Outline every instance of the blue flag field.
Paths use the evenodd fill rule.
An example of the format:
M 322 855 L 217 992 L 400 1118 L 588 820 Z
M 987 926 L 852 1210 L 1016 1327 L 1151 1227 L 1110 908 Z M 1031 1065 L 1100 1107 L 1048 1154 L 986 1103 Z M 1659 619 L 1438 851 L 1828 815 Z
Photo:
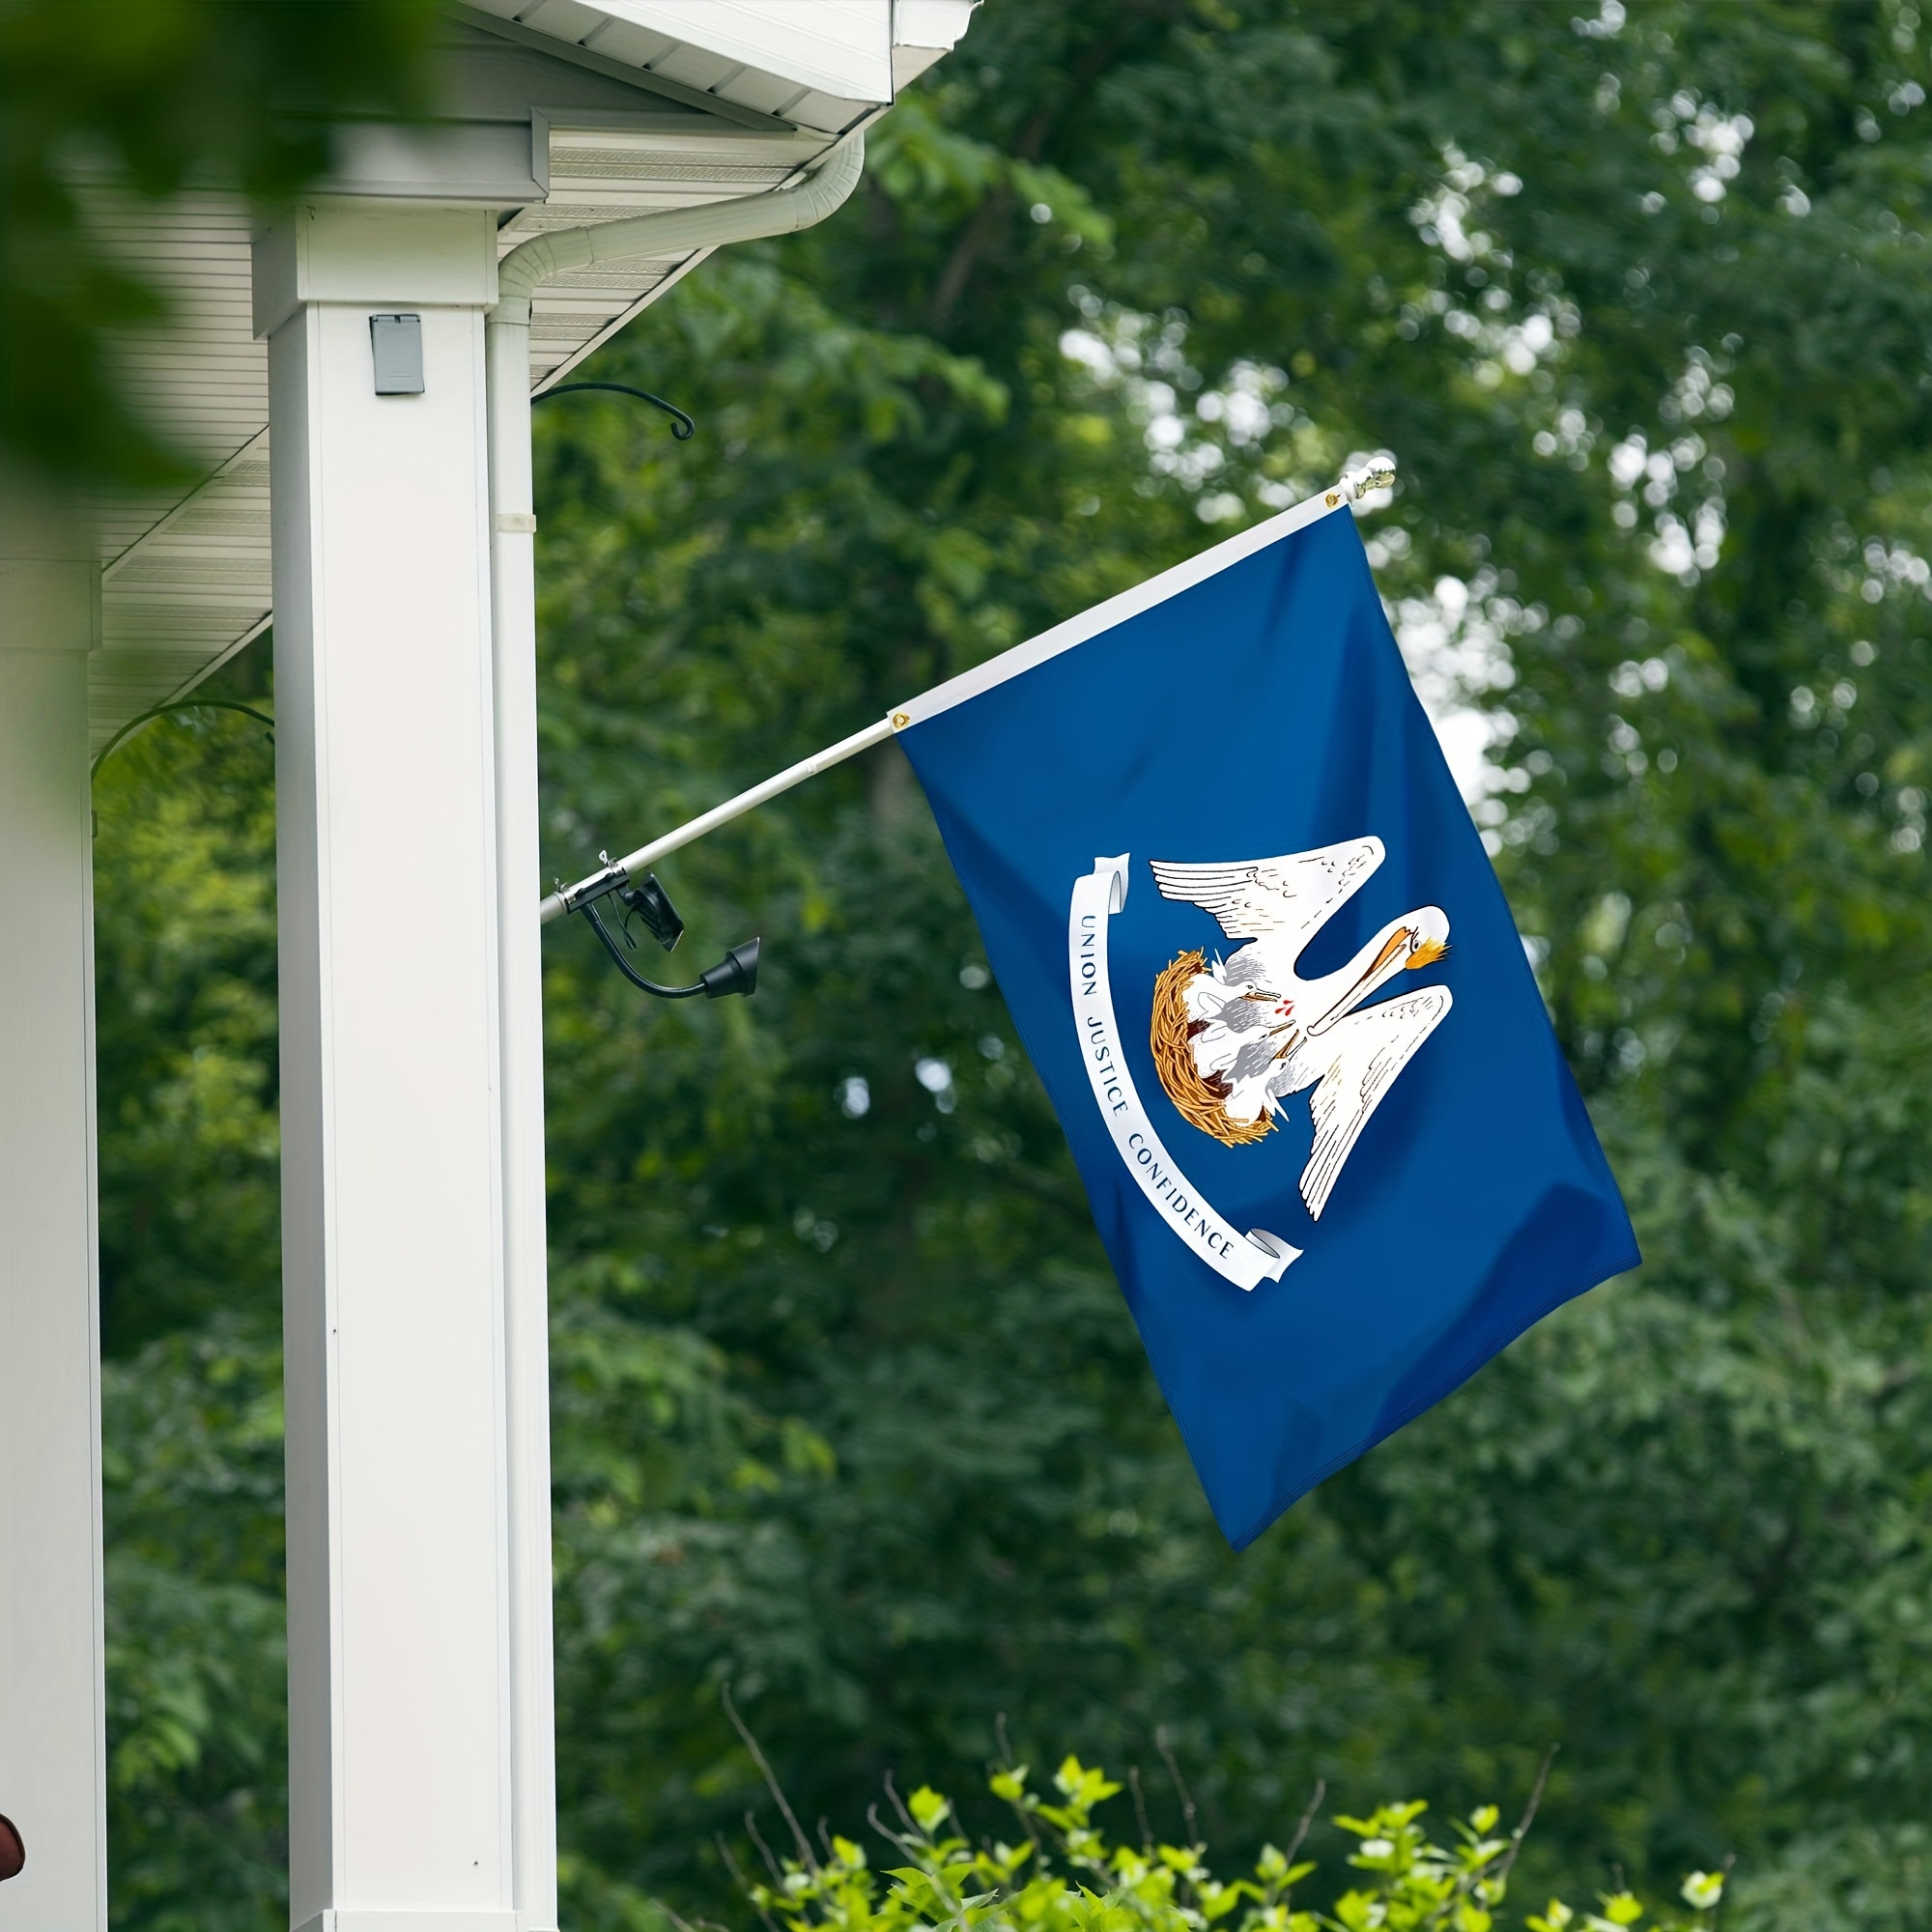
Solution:
M 1064 1124 L 1106 1248 L 1220 1526 L 1238 1549 L 1316 1484 L 1445 1395 L 1548 1311 L 1639 1260 L 1628 1216 L 1558 1047 L 1501 890 L 1406 675 L 1348 506 L 1339 491 L 1302 505 L 908 703 L 892 721 L 931 803 L 1016 1026 Z

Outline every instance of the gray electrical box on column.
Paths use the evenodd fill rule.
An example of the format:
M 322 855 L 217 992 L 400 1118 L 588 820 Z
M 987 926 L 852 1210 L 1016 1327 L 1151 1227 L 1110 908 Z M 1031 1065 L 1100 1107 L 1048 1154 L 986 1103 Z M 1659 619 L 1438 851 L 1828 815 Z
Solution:
M 379 395 L 420 395 L 425 392 L 421 319 L 417 314 L 377 314 L 370 317 L 375 393 Z

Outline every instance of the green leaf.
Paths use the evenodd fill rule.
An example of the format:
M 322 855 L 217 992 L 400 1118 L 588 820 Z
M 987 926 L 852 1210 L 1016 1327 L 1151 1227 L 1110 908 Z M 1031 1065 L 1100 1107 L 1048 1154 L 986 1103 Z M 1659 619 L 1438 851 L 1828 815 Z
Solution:
M 1724 1875 L 1694 1871 L 1685 1878 L 1680 1893 L 1685 1901 L 1698 1911 L 1707 1911 L 1715 1908 L 1721 1900 L 1724 1885 Z
M 929 1835 L 951 1815 L 952 1806 L 949 1801 L 929 1787 L 922 1785 L 910 1795 L 907 1801 L 907 1807 L 917 1824 Z

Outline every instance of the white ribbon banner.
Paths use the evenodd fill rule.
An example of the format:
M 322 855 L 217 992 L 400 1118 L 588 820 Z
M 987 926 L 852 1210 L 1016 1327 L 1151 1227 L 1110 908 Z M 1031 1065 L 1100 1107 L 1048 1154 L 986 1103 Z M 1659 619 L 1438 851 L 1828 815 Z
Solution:
M 1205 1201 L 1169 1155 L 1143 1105 L 1121 1051 L 1109 979 L 1108 921 L 1123 907 L 1128 884 L 1129 855 L 1096 860 L 1092 873 L 1076 880 L 1071 895 L 1068 934 L 1070 989 L 1082 1055 L 1100 1113 L 1121 1156 L 1147 1198 L 1179 1239 L 1230 1281 L 1249 1292 L 1264 1280 L 1277 1280 L 1302 1251 L 1263 1230 L 1241 1235 Z

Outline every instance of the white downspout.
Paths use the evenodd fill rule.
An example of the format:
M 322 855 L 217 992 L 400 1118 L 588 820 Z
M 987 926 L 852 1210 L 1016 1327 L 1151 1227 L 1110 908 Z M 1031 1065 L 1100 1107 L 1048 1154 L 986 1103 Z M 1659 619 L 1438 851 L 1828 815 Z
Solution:
M 855 132 L 833 149 L 802 185 L 702 206 L 660 212 L 596 225 L 543 234 L 513 249 L 498 265 L 499 302 L 490 326 L 528 324 L 528 298 L 540 284 L 569 270 L 604 262 L 690 253 L 702 248 L 800 231 L 820 221 L 841 205 L 856 185 L 864 166 L 864 134 Z
M 515 1900 L 519 1932 L 553 1932 L 558 1923 L 555 1882 L 554 1719 L 540 932 L 533 497 L 530 445 L 529 336 L 532 294 L 544 281 L 593 263 L 676 254 L 802 230 L 827 217 L 849 197 L 864 167 L 864 135 L 854 134 L 837 148 L 796 187 L 539 236 L 514 249 L 497 266 L 499 299 L 486 321 L 498 916 L 505 1337 L 515 1771 Z

